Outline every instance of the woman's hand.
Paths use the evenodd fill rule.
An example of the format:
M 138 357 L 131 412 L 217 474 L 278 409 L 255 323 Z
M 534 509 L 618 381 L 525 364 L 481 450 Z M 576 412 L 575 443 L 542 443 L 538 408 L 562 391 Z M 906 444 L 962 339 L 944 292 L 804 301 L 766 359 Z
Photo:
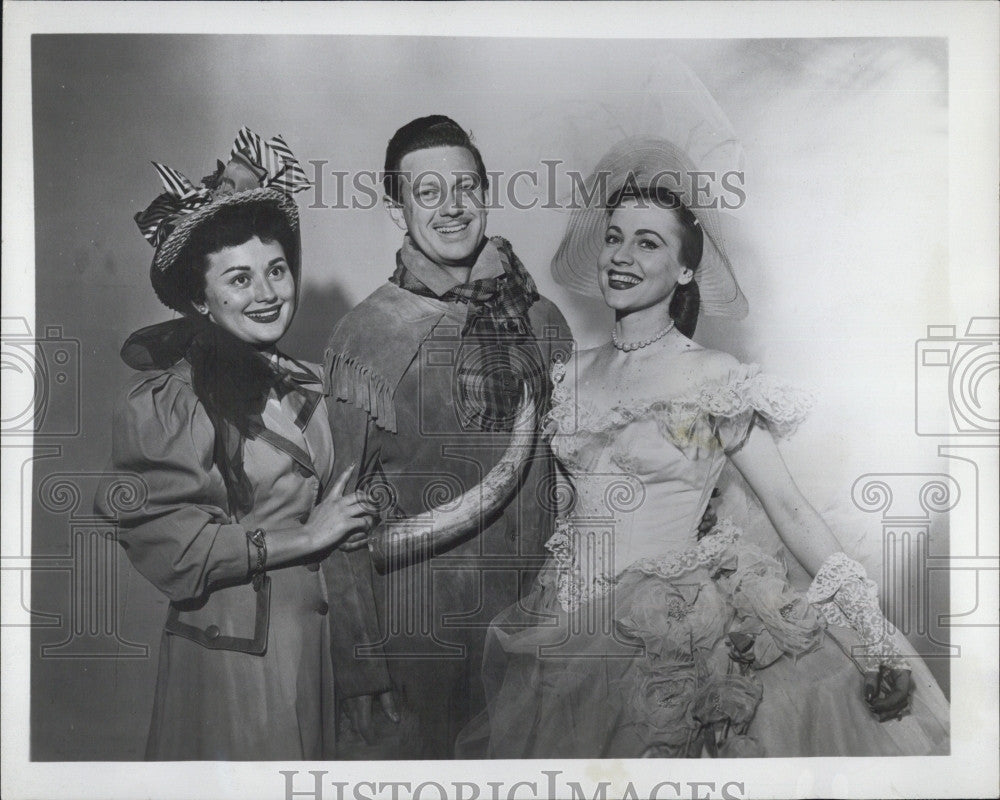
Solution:
M 341 541 L 338 546 L 342 550 L 346 552 L 350 552 L 368 547 L 368 536 L 371 529 L 375 527 L 374 524 L 370 528 L 363 531 L 352 534 Z
M 876 671 L 866 672 L 863 690 L 864 699 L 869 708 L 878 718 L 880 722 L 901 718 L 909 706 L 912 689 L 911 670 L 882 666 Z
M 714 488 L 712 492 L 710 500 L 702 517 L 697 529 L 697 537 L 699 540 L 710 533 L 714 528 L 718 522 L 718 516 L 716 511 L 711 504 L 715 500 L 720 496 L 720 492 L 718 488 Z
M 374 525 L 376 508 L 365 500 L 365 493 L 357 491 L 342 495 L 353 470 L 353 465 L 342 472 L 326 496 L 313 510 L 306 525 L 315 550 L 331 549 L 353 534 L 365 533 Z

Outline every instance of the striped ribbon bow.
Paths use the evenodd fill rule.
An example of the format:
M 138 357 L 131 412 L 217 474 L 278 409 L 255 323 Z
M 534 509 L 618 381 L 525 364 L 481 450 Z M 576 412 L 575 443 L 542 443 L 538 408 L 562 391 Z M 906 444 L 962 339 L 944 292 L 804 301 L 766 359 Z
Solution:
M 226 166 L 219 161 L 216 173 L 204 179 L 201 186 L 196 186 L 179 171 L 158 162 L 152 162 L 159 175 L 165 190 L 143 211 L 136 214 L 134 218 L 143 236 L 154 247 L 159 247 L 169 236 L 181 216 L 189 214 L 211 203 L 218 197 L 228 193 L 219 186 L 219 179 Z M 231 157 L 246 162 L 259 174 L 259 188 L 271 188 L 289 195 L 304 190 L 311 185 L 299 163 L 281 136 L 275 136 L 267 142 L 247 127 L 243 127 L 238 133 L 231 152 Z
M 233 158 L 242 157 L 254 167 L 264 173 L 261 184 L 262 188 L 274 188 L 289 195 L 305 189 L 311 185 L 302 168 L 281 136 L 275 136 L 266 142 L 247 127 L 243 127 L 237 135 L 231 154 Z

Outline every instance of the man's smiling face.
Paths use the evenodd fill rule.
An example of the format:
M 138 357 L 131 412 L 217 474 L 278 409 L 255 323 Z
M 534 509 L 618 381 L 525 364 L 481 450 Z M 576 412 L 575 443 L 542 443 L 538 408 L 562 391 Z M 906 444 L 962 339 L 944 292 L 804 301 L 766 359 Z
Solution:
M 472 263 L 485 236 L 486 214 L 483 191 L 473 155 L 467 148 L 456 146 L 441 146 L 407 152 L 399 164 L 403 177 L 400 183 L 402 206 L 390 206 L 390 213 L 400 228 L 404 227 L 423 254 L 442 267 L 467 267 Z

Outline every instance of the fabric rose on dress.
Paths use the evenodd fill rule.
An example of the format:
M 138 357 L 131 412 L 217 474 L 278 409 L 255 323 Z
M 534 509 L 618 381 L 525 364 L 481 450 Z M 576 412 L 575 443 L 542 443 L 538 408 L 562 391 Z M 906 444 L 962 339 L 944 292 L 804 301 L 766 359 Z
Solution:
M 738 675 L 720 675 L 709 678 L 698 691 L 692 703 L 691 714 L 694 719 L 703 725 L 724 722 L 737 729 L 745 728 L 753 718 L 763 693 L 760 684 L 754 679 Z
M 629 706 L 634 723 L 646 729 L 644 737 L 653 746 L 667 746 L 673 748 L 686 746 L 697 729 L 688 714 L 689 707 L 698 689 L 698 674 L 693 663 L 687 666 L 677 664 L 657 669 L 640 669 L 636 671 L 635 687 Z
M 651 408 L 661 436 L 671 442 L 684 453 L 685 457 L 693 461 L 709 457 L 721 447 L 713 422 L 696 403 L 670 402 L 656 404 Z
M 742 736 L 752 720 L 763 694 L 761 685 L 752 678 L 739 675 L 722 675 L 712 677 L 702 685 L 691 702 L 690 711 L 691 717 L 701 730 L 705 746 L 711 756 L 722 756 L 721 748 L 733 735 Z M 731 746 L 736 750 L 751 749 L 747 742 Z
M 642 576 L 636 584 L 619 586 L 619 615 L 616 620 L 617 628 L 627 636 L 642 641 L 646 648 L 647 656 L 655 662 L 690 661 L 698 651 L 709 651 L 722 637 L 731 614 L 723 599 L 711 584 L 699 583 L 671 583 L 654 577 Z
M 740 549 L 736 571 L 729 580 L 733 605 L 744 621 L 740 628 L 753 630 L 756 619 L 765 629 L 758 638 L 761 660 L 758 669 L 770 663 L 777 657 L 771 642 L 782 652 L 796 657 L 813 649 L 821 640 L 824 628 L 818 614 L 803 595 L 793 590 L 788 584 L 784 564 L 755 547 L 746 544 Z

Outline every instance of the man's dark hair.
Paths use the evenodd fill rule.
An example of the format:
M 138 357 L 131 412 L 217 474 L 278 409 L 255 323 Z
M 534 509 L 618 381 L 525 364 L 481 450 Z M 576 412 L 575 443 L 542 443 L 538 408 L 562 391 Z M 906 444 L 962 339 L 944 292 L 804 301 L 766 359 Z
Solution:
M 424 149 L 447 146 L 463 147 L 469 151 L 473 156 L 481 186 L 484 192 L 488 189 L 488 178 L 480 151 L 472 141 L 468 133 L 452 119 L 443 115 L 433 115 L 415 119 L 397 130 L 387 145 L 384 168 L 383 183 L 385 193 L 394 203 L 402 203 L 400 166 L 403 159 L 408 153 Z

